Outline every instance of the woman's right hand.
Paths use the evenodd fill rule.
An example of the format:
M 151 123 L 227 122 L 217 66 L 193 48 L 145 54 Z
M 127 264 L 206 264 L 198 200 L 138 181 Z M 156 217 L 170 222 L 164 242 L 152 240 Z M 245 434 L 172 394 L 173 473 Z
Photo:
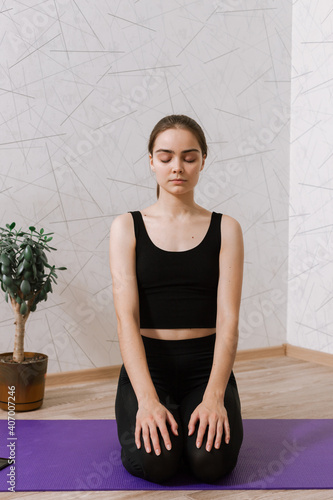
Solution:
M 135 442 L 138 449 L 141 447 L 141 432 L 146 452 L 151 453 L 151 443 L 156 455 L 160 455 L 161 451 L 157 429 L 159 429 L 163 439 L 166 449 L 170 450 L 172 445 L 166 423 L 168 422 L 174 435 L 178 436 L 178 424 L 170 411 L 158 401 L 149 399 L 151 400 L 139 403 L 139 405 L 136 417 Z

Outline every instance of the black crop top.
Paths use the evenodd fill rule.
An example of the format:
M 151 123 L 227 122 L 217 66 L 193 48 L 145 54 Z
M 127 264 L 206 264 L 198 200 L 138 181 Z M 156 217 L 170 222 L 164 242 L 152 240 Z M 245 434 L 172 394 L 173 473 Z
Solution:
M 219 275 L 219 258 L 221 243 L 221 222 L 222 214 L 213 211 L 209 228 L 203 240 L 194 248 L 183 251 L 166 251 L 154 245 L 148 234 L 140 211 L 129 212 L 133 215 L 136 243 L 136 269 L 139 297 L 140 319 L 140 328 L 149 328 L 171 329 L 180 328 L 216 328 L 217 300 L 217 290 Z

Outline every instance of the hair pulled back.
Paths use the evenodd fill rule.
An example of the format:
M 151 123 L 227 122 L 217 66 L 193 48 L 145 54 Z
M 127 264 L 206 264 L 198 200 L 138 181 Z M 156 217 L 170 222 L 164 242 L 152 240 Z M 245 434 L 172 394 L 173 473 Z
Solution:
M 172 129 L 184 129 L 189 131 L 193 133 L 197 140 L 199 144 L 203 156 L 207 156 L 208 149 L 206 141 L 205 135 L 200 125 L 193 119 L 185 115 L 177 115 L 169 115 L 163 118 L 156 124 L 151 133 L 148 144 L 148 150 L 151 155 L 153 155 L 153 150 L 156 139 L 159 134 L 167 130 Z M 159 185 L 157 185 L 157 199 L 159 196 Z

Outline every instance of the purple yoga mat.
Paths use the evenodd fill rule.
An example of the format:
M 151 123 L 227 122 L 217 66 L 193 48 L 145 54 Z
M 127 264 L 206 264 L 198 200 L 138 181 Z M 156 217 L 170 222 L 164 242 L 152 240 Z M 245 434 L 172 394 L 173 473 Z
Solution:
M 14 491 L 129 490 L 144 490 L 269 489 L 320 489 L 333 488 L 333 419 L 286 419 L 276 420 L 250 419 L 244 421 L 244 438 L 237 465 L 233 472 L 215 485 L 199 483 L 188 475 L 181 473 L 163 486 L 133 477 L 122 467 L 115 420 L 16 420 L 15 439 L 9 435 L 8 420 L 0 420 L 0 457 L 7 457 L 15 455 L 15 479 L 12 471 L 12 479 L 15 483 Z M 0 471 L 0 491 L 7 491 L 10 484 L 10 469 L 8 467 Z

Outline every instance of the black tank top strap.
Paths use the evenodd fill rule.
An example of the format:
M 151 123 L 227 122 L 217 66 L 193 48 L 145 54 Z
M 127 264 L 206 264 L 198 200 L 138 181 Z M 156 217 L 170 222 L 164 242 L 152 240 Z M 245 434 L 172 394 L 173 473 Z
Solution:
M 216 222 L 218 226 L 218 227 L 216 231 L 217 235 L 218 235 L 220 247 L 221 245 L 222 240 L 221 227 L 221 223 L 223 215 L 222 213 L 217 213 L 213 212 L 216 214 L 215 220 L 216 218 Z
M 207 243 L 210 244 L 217 245 L 221 246 L 221 223 L 222 215 L 224 214 L 218 213 L 217 213 L 213 211 L 212 214 L 212 218 L 211 225 L 209 231 L 207 235 L 208 239 Z
M 131 213 L 133 218 L 135 235 L 137 242 L 139 239 L 141 235 L 142 237 L 143 232 L 142 229 L 142 225 L 143 223 L 141 215 L 139 211 L 132 211 L 128 212 Z

